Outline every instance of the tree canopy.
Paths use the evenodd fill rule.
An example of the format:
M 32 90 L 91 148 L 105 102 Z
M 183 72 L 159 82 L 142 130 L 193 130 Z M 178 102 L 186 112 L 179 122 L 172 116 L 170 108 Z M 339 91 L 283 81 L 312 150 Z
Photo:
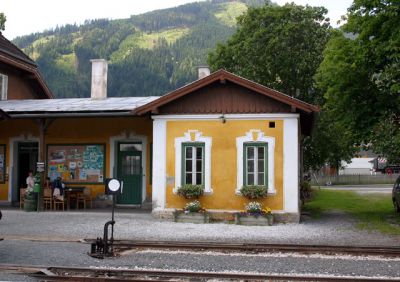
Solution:
M 4 13 L 0 13 L 0 30 L 4 31 L 5 29 L 6 15 L 5 17 Z
M 305 101 L 314 103 L 320 101 L 315 91 L 313 77 L 323 58 L 322 53 L 330 35 L 329 19 L 325 17 L 327 10 L 322 7 L 299 6 L 292 3 L 281 6 L 273 5 L 266 3 L 263 7 L 250 7 L 246 14 L 238 18 L 238 28 L 235 34 L 230 38 L 226 44 L 218 44 L 216 50 L 209 54 L 209 64 L 214 69 L 223 68 L 236 74 L 258 82 Z
M 317 85 L 323 91 L 326 101 L 325 110 L 333 113 L 337 122 L 347 133 L 351 133 L 354 144 L 371 147 L 377 153 L 388 158 L 390 162 L 400 163 L 399 145 L 400 129 L 400 13 L 400 7 L 396 1 L 385 1 L 355 0 L 349 10 L 347 23 L 343 26 L 342 30 L 332 37 L 324 53 L 324 59 L 316 76 Z

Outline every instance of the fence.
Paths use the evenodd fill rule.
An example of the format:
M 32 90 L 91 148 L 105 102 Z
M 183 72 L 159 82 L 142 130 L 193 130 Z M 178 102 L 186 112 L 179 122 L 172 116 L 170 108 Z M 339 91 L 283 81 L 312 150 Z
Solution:
M 390 174 L 392 175 L 384 174 L 378 174 L 376 175 L 345 175 L 327 176 L 313 175 L 311 180 L 311 184 L 320 186 L 325 185 L 348 185 L 371 184 L 394 184 L 399 174 Z

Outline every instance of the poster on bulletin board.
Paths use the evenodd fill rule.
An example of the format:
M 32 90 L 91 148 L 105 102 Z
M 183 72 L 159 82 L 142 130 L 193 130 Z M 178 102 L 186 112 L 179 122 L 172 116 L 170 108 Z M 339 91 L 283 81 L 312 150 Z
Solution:
M 82 144 L 72 145 L 68 144 L 66 145 L 47 145 L 47 174 L 52 181 L 58 177 L 62 177 L 63 181 L 67 183 L 104 183 L 105 165 L 105 144 Z
M 5 154 L 5 145 L 0 145 L 0 183 L 5 183 L 6 166 L 5 161 L 6 163 Z

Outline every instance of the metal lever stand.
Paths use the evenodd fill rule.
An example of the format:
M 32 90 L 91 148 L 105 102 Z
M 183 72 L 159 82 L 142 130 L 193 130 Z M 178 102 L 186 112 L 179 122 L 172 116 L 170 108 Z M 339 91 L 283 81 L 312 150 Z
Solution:
M 112 195 L 113 199 L 112 210 L 112 217 L 111 221 L 106 222 L 104 226 L 104 229 L 103 238 L 99 237 L 97 237 L 96 242 L 91 244 L 91 252 L 88 254 L 92 257 L 97 258 L 103 258 L 106 256 L 113 256 L 113 246 L 114 236 L 113 238 L 114 232 L 114 226 L 115 222 L 114 219 L 115 199 L 115 195 Z M 111 235 L 109 238 L 109 228 L 111 225 Z

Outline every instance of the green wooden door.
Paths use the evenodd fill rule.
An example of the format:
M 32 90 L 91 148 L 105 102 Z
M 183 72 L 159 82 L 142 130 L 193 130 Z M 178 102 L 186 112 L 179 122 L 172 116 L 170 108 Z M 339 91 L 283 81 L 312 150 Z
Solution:
M 117 202 L 119 204 L 142 204 L 142 143 L 118 143 L 118 162 L 117 169 L 118 179 L 123 180 L 123 188 L 122 195 L 118 195 Z

